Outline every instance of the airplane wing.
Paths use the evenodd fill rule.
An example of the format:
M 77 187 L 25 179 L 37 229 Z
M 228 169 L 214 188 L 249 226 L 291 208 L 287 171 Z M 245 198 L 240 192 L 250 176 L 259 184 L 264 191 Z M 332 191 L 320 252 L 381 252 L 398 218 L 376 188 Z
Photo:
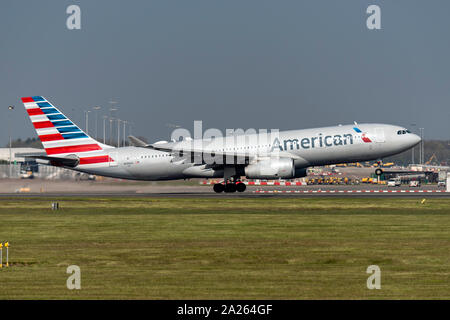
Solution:
M 166 152 L 184 154 L 184 155 L 191 154 L 200 154 L 203 156 L 207 155 L 211 157 L 218 156 L 224 156 L 222 157 L 230 156 L 238 158 L 243 158 L 247 160 L 250 160 L 261 157 L 261 155 L 245 152 L 228 152 L 214 151 L 214 152 L 207 150 L 197 149 L 190 147 L 177 146 L 176 144 L 172 143 L 156 143 L 152 144 L 149 144 L 145 147 L 157 150 Z M 289 152 L 284 151 L 280 151 L 272 154 L 269 153 L 264 157 L 275 156 L 283 158 L 298 159 L 304 160 L 300 157 Z
M 175 155 L 174 163 L 184 164 L 187 158 L 191 158 L 200 155 L 204 158 L 205 156 L 214 157 L 221 157 L 226 159 L 226 157 L 233 157 L 235 163 L 247 164 L 257 158 L 272 156 L 297 160 L 306 161 L 302 158 L 287 151 L 279 151 L 279 152 L 262 156 L 254 153 L 238 152 L 225 152 L 196 149 L 191 146 L 188 146 L 172 142 L 161 142 L 149 144 L 133 136 L 128 136 L 129 139 L 134 146 L 139 147 L 147 148 L 170 153 Z M 222 163 L 226 163 L 225 159 Z
M 149 147 L 149 144 L 142 140 L 137 138 L 137 137 L 131 135 L 127 137 L 133 145 L 137 147 L 145 147 L 143 148 Z

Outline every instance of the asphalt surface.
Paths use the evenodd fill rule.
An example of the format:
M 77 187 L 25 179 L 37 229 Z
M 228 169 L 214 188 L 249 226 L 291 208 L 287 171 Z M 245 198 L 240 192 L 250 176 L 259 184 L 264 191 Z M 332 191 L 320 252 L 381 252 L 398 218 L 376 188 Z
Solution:
M 295 190 L 285 190 L 270 188 L 248 188 L 244 193 L 224 193 L 218 194 L 206 189 L 201 192 L 191 192 L 187 190 L 183 192 L 161 192 L 141 193 L 129 192 L 117 193 L 107 192 L 87 193 L 69 192 L 31 193 L 4 193 L 0 194 L 0 199 L 21 198 L 56 198 L 69 197 L 78 198 L 76 197 L 102 198 L 106 197 L 111 198 L 131 197 L 142 198 L 158 198 L 162 197 L 169 198 L 273 198 L 288 197 L 295 198 L 328 197 L 333 197 L 340 198 L 344 197 L 363 198 L 373 197 L 378 198 L 406 197 L 413 198 L 433 197 L 434 198 L 450 198 L 450 193 L 444 192 L 375 192 L 367 190 L 357 190 L 350 192 L 340 192 L 336 190 L 325 191 L 313 190 L 306 192 Z
M 325 185 L 303 186 L 248 186 L 244 193 L 214 193 L 211 185 L 201 185 L 196 182 L 190 184 L 177 182 L 169 183 L 141 182 L 133 182 L 117 180 L 95 181 L 75 181 L 69 180 L 65 181 L 59 180 L 53 181 L 36 179 L 32 180 L 10 179 L 0 179 L 0 199 L 13 198 L 32 198 L 85 197 L 150 197 L 154 198 L 161 197 L 184 198 L 192 197 L 209 198 L 227 198 L 300 197 L 304 198 L 315 197 L 431 197 L 450 198 L 450 193 L 444 192 L 444 188 L 439 188 L 435 185 L 424 185 L 419 188 L 411 188 L 407 186 L 397 187 L 388 187 L 384 185 L 370 185 L 366 184 L 354 185 Z

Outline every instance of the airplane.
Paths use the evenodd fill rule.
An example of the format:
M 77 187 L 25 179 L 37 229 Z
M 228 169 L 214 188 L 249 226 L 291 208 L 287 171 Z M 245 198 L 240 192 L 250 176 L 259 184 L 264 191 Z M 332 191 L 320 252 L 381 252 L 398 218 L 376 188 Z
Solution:
M 187 138 L 168 142 L 164 141 L 148 144 L 132 136 L 128 137 L 135 146 L 115 147 L 104 144 L 94 139 L 81 129 L 42 96 L 21 97 L 33 125 L 45 149 L 45 153 L 28 156 L 42 163 L 74 170 L 94 175 L 125 179 L 154 181 L 196 178 L 220 178 L 224 181 L 213 185 L 214 192 L 244 192 L 247 186 L 240 180 L 242 176 L 251 179 L 293 179 L 307 176 L 307 167 L 344 163 L 360 162 L 379 159 L 406 151 L 419 143 L 422 138 L 403 127 L 394 125 L 370 123 L 334 126 L 299 130 L 280 131 L 275 134 L 260 133 L 245 133 L 240 135 L 194 139 Z

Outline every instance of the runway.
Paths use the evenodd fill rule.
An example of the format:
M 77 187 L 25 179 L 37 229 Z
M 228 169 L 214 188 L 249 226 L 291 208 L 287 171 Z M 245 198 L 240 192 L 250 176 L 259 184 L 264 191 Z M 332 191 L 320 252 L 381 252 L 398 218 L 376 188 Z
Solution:
M 211 185 L 201 185 L 195 182 L 139 182 L 115 180 L 101 181 L 69 181 L 60 180 L 54 181 L 34 179 L 35 180 L 4 179 L 0 180 L 0 199 L 11 198 L 31 198 L 92 197 L 147 197 L 156 198 L 160 197 L 183 198 L 251 198 L 274 197 L 360 197 L 437 197 L 444 198 L 450 196 L 443 188 L 439 188 L 435 185 L 424 185 L 419 188 L 411 188 L 407 186 L 397 187 L 388 187 L 384 185 L 372 185 L 368 184 L 352 185 L 314 185 L 292 186 L 248 186 L 244 193 L 214 193 Z
M 6 193 L 0 194 L 0 200 L 5 199 L 17 198 L 30 199 L 34 198 L 38 199 L 47 198 L 51 199 L 58 198 L 145 198 L 215 198 L 219 199 L 224 198 L 279 198 L 283 197 L 298 198 L 328 197 L 343 198 L 425 198 L 450 198 L 450 193 L 444 192 L 376 192 L 356 190 L 354 192 L 322 191 L 312 190 L 308 192 L 304 192 L 291 190 L 286 191 L 274 189 L 260 190 L 254 190 L 250 189 L 242 193 L 224 193 L 218 194 L 208 190 L 201 192 L 192 192 L 188 191 L 182 192 L 165 192 L 135 193 L 131 192 L 117 193 L 100 192 L 94 193 L 65 193 L 61 192 L 43 193 Z

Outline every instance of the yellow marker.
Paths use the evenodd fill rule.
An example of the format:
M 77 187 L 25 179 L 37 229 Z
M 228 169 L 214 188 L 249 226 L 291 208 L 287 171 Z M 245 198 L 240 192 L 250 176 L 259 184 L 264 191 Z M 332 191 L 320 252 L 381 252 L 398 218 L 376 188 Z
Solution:
M 421 202 L 423 205 L 426 201 L 425 197 L 424 200 L 423 198 Z
M 8 251 L 9 246 L 9 242 L 5 242 L 5 245 L 4 245 L 6 249 L 6 267 L 10 266 L 9 265 L 9 260 L 8 262 L 9 258 L 8 255 L 9 251 L 8 253 L 9 249 Z
M 0 268 L 2 268 L 2 248 L 3 244 L 1 242 L 0 244 Z

